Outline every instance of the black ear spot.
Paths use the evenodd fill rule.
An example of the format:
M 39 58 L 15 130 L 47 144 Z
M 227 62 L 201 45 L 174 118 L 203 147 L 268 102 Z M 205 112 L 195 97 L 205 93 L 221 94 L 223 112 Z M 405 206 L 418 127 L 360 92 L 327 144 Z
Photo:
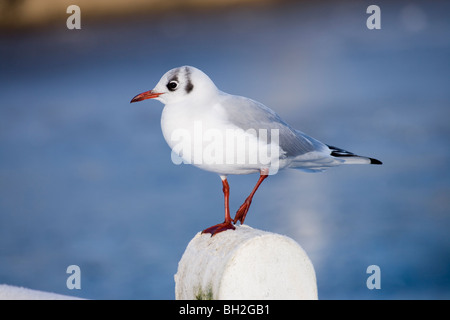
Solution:
M 188 93 L 189 93 L 193 90 L 194 86 L 190 80 L 191 79 L 189 79 L 185 87 L 185 91 Z

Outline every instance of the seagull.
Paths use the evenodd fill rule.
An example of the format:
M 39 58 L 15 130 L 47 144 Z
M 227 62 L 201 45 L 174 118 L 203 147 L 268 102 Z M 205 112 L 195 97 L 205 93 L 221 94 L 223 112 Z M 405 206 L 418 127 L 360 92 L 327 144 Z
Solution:
M 379 160 L 358 155 L 340 148 L 325 144 L 292 127 L 271 109 L 261 103 L 245 97 L 228 94 L 218 89 L 212 80 L 203 71 L 191 66 L 183 66 L 167 71 L 153 89 L 136 95 L 130 103 L 151 99 L 157 100 L 165 104 L 161 117 L 161 125 L 163 136 L 172 150 L 172 161 L 178 164 L 182 162 L 196 166 L 204 170 L 217 173 L 222 180 L 225 208 L 225 221 L 201 231 L 212 236 L 230 229 L 234 230 L 237 222 L 244 223 L 255 193 L 261 184 L 268 176 L 277 173 L 280 169 L 293 168 L 308 172 L 319 172 L 329 168 L 344 164 L 383 164 Z M 229 203 L 230 189 L 227 179 L 228 175 L 252 174 L 259 173 L 259 179 L 249 195 L 237 211 L 233 220 L 231 217 Z

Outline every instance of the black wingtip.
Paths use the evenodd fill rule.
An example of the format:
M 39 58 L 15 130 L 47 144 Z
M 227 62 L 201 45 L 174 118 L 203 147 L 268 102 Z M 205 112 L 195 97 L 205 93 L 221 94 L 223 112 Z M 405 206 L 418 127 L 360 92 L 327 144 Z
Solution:
M 371 162 L 369 163 L 371 164 L 380 165 L 384 164 L 382 162 L 378 160 L 373 158 L 369 158 Z

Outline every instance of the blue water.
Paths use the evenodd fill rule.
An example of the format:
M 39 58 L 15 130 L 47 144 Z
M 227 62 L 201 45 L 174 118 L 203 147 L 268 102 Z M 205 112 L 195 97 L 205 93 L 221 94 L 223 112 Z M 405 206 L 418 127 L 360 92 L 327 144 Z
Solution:
M 379 2 L 382 12 L 382 29 L 373 31 L 366 28 L 368 2 L 358 2 L 297 4 L 183 13 L 177 12 L 98 22 L 82 20 L 82 30 L 66 30 L 65 21 L 46 29 L 0 35 L 0 283 L 95 299 L 173 299 L 176 267 L 187 244 L 197 232 L 223 220 L 223 199 L 220 180 L 216 175 L 187 165 L 174 166 L 160 129 L 161 104 L 153 100 L 130 105 L 133 95 L 151 89 L 168 69 L 187 64 L 203 69 L 225 92 L 248 96 L 271 107 L 294 127 L 326 143 L 382 160 L 384 166 L 350 166 L 335 168 L 318 175 L 286 170 L 266 180 L 257 193 L 245 222 L 252 227 L 284 234 L 301 244 L 315 265 L 320 299 L 450 299 L 450 122 L 450 18 L 449 2 Z M 231 207 L 236 210 L 255 184 L 258 175 L 230 177 Z M 81 266 L 81 291 L 66 288 L 66 267 L 73 264 Z M 368 290 L 366 267 L 377 264 L 381 270 L 381 290 Z

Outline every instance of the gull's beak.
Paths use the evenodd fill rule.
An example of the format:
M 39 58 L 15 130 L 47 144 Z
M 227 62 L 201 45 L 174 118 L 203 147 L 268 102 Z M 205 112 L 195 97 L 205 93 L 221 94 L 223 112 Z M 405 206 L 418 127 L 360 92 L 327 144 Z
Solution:
M 164 93 L 153 92 L 155 91 L 151 90 L 139 94 L 134 97 L 130 102 L 131 103 L 141 101 L 147 99 L 151 99 L 156 98 Z

